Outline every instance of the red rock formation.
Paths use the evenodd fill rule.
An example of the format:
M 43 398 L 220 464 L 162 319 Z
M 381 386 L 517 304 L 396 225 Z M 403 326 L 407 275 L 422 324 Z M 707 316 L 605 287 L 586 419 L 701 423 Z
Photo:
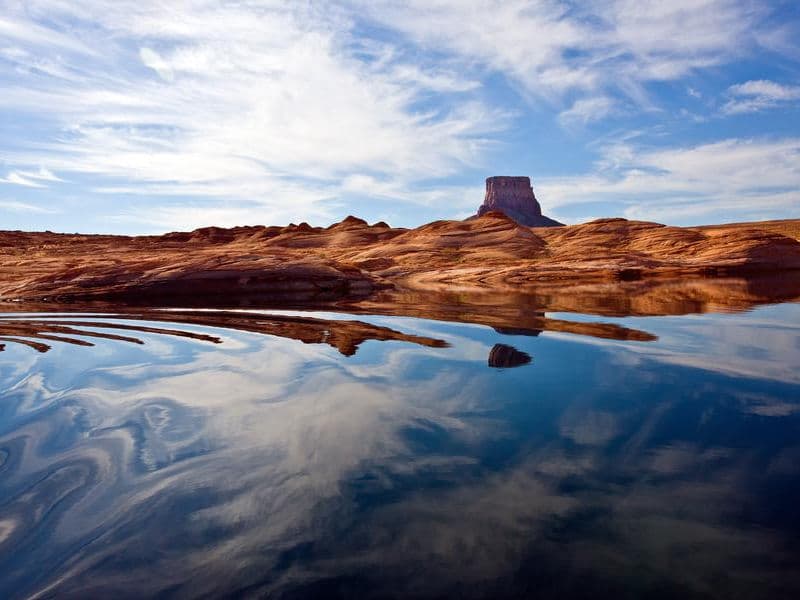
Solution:
M 501 212 L 523 225 L 534 227 L 540 227 L 559 226 L 563 224 L 542 215 L 541 207 L 533 192 L 529 177 L 523 176 L 494 176 L 486 179 L 486 190 L 484 202 L 478 209 L 477 216 L 481 216 L 489 212 L 496 211 Z
M 0 299 L 68 301 L 99 299 L 155 305 L 163 303 L 229 305 L 249 298 L 262 305 L 278 302 L 317 302 L 366 298 L 385 288 L 411 289 L 542 293 L 543 289 L 698 276 L 729 277 L 800 269 L 800 243 L 788 235 L 799 221 L 697 228 L 684 228 L 620 219 L 606 219 L 568 227 L 528 228 L 499 212 L 492 212 L 468 221 L 438 221 L 411 230 L 372 226 L 354 217 L 327 228 L 309 226 L 210 228 L 189 233 L 142 237 L 74 235 L 47 233 L 0 232 Z

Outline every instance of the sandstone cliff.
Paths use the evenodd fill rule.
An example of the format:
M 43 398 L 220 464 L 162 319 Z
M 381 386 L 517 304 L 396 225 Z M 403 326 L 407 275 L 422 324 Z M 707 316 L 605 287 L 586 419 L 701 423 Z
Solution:
M 486 179 L 486 190 L 483 204 L 478 208 L 477 217 L 493 211 L 501 212 L 510 217 L 518 223 L 522 225 L 534 227 L 543 227 L 560 226 L 564 224 L 543 215 L 540 205 L 534 194 L 529 177 L 505 176 L 494 176 Z

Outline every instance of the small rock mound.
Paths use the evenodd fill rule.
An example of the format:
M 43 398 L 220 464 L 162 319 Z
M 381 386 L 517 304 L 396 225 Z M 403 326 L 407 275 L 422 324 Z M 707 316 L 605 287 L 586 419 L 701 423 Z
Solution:
M 368 227 L 368 223 L 364 220 L 354 216 L 349 215 L 340 222 L 334 224 L 329 227 L 329 229 L 339 229 L 347 227 L 352 227 L 356 226 L 361 227 Z
M 498 368 L 508 368 L 520 366 L 531 363 L 532 359 L 530 355 L 511 346 L 499 343 L 494 345 L 490 352 L 488 359 L 488 366 Z

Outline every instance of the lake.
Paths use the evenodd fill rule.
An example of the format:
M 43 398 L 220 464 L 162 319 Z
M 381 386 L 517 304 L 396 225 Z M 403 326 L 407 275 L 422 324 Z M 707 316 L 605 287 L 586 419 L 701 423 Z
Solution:
M 465 318 L 423 318 L 372 313 L 274 310 L 165 310 L 9 312 L 0 317 L 0 592 L 0 597 L 275 597 L 783 598 L 800 597 L 800 304 L 783 303 L 732 312 L 638 317 L 555 312 L 530 314 L 524 326 L 492 325 L 495 312 L 487 308 L 484 325 Z

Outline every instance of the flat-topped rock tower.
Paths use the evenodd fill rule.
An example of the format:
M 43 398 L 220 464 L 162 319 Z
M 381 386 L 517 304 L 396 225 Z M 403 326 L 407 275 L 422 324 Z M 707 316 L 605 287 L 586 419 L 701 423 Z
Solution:
M 486 191 L 483 204 L 478 208 L 477 217 L 492 211 L 499 211 L 523 225 L 534 227 L 543 227 L 562 226 L 563 224 L 543 215 L 539 203 L 534 195 L 529 176 L 494 176 L 486 178 Z

